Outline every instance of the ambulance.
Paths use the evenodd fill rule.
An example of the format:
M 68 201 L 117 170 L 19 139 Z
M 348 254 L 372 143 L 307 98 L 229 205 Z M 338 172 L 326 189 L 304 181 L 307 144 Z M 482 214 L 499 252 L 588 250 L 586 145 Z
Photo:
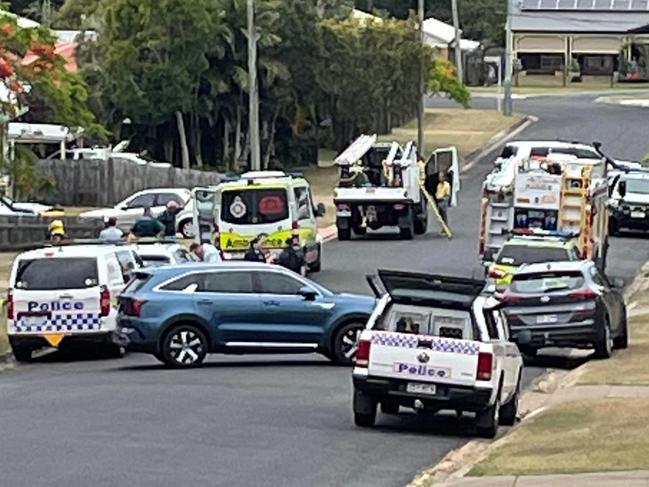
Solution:
M 602 271 L 605 267 L 608 245 L 608 187 L 606 175 L 606 163 L 604 159 L 586 159 L 567 154 L 550 154 L 546 157 L 522 161 L 512 158 L 488 175 L 484 182 L 481 204 L 481 221 L 479 243 L 479 252 L 486 267 L 490 266 L 500 249 L 510 236 L 512 230 L 531 229 L 553 232 L 570 232 L 575 234 L 580 258 L 593 260 Z
M 75 344 L 97 344 L 112 357 L 123 356 L 126 339 L 116 331 L 117 308 L 117 298 L 137 267 L 137 257 L 131 249 L 109 245 L 71 245 L 43 248 L 22 253 L 15 259 L 11 273 L 6 305 L 7 311 L 7 331 L 14 357 L 20 362 L 26 362 L 32 359 L 32 352 L 43 347 L 62 347 Z
M 235 260 L 243 258 L 253 239 L 261 237 L 263 247 L 269 251 L 273 257 L 278 257 L 282 250 L 287 247 L 287 241 L 294 235 L 298 235 L 303 249 L 308 270 L 312 272 L 321 270 L 322 256 L 322 240 L 318 233 L 317 218 L 324 215 L 325 209 L 323 204 L 314 205 L 309 182 L 299 173 L 288 174 L 281 171 L 254 171 L 226 179 L 217 186 L 194 189 L 194 227 L 199 229 L 196 239 L 199 243 L 213 240 L 214 234 L 218 229 L 220 248 L 226 260 Z

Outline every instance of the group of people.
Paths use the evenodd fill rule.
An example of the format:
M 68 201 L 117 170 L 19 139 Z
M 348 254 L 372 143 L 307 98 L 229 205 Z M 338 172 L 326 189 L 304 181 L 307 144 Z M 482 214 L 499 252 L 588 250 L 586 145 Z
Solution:
M 171 200 L 167 204 L 165 209 L 157 218 L 152 215 L 151 208 L 146 207 L 143 211 L 143 215 L 137 219 L 128 236 L 133 239 L 142 238 L 159 237 L 172 238 L 176 236 L 176 216 L 180 210 L 180 207 L 176 201 Z M 99 233 L 99 239 L 108 243 L 122 241 L 126 236 L 122 230 L 117 227 L 117 218 L 111 217 L 106 220 L 104 229 Z

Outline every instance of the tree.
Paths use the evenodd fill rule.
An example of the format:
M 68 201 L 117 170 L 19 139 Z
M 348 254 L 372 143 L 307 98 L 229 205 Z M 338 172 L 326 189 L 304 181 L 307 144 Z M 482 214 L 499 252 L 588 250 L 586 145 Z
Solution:
M 103 128 L 97 125 L 93 115 L 86 106 L 87 91 L 84 81 L 77 75 L 66 70 L 66 61 L 56 53 L 53 34 L 46 28 L 20 28 L 14 16 L 0 12 L 0 96 L 0 143 L 6 144 L 6 122 L 22 115 L 26 120 L 30 119 L 31 112 L 24 116 L 25 111 L 36 108 L 41 115 L 39 121 L 62 124 L 85 129 L 88 134 L 104 135 Z M 5 150 L 0 148 L 3 169 L 10 174 L 19 191 L 28 192 L 36 180 L 33 163 L 25 158 L 8 161 L 4 160 Z
M 212 25 L 220 20 L 214 13 L 213 2 L 208 0 L 181 1 L 177 0 L 113 0 L 105 2 L 104 18 L 105 26 L 99 37 L 103 70 L 110 74 L 110 99 L 123 115 L 130 118 L 134 123 L 152 126 L 175 120 L 181 152 L 183 168 L 188 169 L 190 165 L 187 134 L 185 128 L 184 115 L 195 111 L 199 81 L 209 68 L 207 56 Z

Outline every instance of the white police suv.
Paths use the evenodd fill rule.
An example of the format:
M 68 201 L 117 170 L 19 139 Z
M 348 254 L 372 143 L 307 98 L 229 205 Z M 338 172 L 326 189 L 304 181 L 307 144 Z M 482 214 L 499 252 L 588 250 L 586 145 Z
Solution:
M 34 350 L 48 346 L 57 348 L 75 343 L 93 343 L 101 345 L 112 356 L 122 356 L 126 342 L 116 331 L 117 297 L 130 279 L 132 273 L 138 265 L 138 259 L 132 249 L 109 245 L 70 245 L 44 248 L 23 253 L 15 259 L 10 278 L 10 287 L 7 298 L 7 324 L 9 339 L 14 355 L 18 361 L 29 361 Z

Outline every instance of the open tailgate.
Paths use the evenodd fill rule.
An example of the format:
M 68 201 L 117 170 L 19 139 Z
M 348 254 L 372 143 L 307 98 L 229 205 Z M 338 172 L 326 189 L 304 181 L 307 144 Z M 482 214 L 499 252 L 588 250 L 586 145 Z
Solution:
M 476 373 L 478 362 L 478 356 L 482 346 L 488 346 L 480 342 L 392 332 L 372 331 L 368 372 L 369 376 L 400 379 L 416 382 L 443 383 L 464 386 L 474 386 L 476 381 Z
M 384 270 L 378 270 L 377 276 L 368 277 L 368 281 L 373 281 L 376 285 L 370 285 L 379 298 L 379 291 L 390 294 L 393 303 L 412 304 L 446 307 L 454 309 L 470 310 L 474 301 L 482 292 L 486 283 L 484 280 L 476 280 L 467 278 L 446 276 L 411 272 Z

